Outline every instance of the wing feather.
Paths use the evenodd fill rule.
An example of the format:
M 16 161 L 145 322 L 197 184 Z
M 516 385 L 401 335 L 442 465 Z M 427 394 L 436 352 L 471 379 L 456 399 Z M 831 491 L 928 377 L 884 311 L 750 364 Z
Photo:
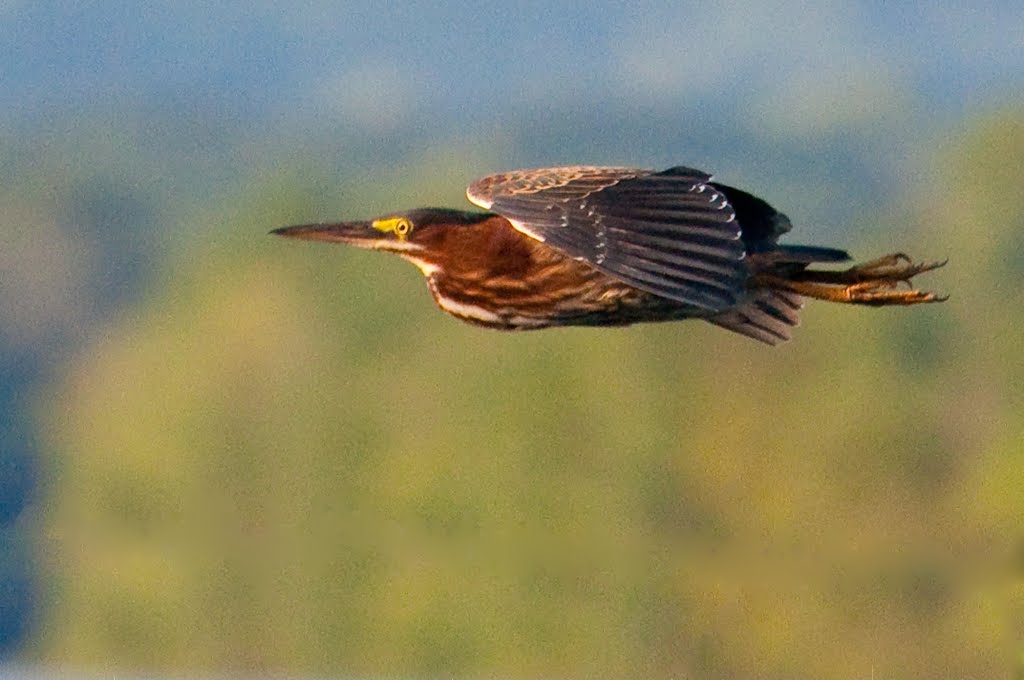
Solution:
M 678 267 L 704 271 L 710 274 L 717 274 L 722 279 L 732 284 L 735 277 L 733 262 L 704 257 L 699 254 L 681 254 L 681 251 L 668 251 L 631 242 L 626 241 L 619 243 L 624 251 L 637 257 L 649 259 L 654 262 L 661 262 Z
M 710 174 L 682 166 L 659 172 L 634 168 L 570 167 L 520 171 L 488 176 L 471 184 L 466 194 L 473 203 L 506 217 L 520 231 L 633 286 L 714 313 L 734 307 L 746 292 L 745 250 L 735 212 L 724 192 L 710 183 Z

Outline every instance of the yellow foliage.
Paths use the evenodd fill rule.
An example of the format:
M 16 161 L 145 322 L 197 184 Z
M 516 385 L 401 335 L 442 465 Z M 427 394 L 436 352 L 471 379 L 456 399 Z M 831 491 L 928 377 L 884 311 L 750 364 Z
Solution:
M 178 259 L 163 284 L 135 313 L 119 320 L 71 367 L 46 416 L 54 440 L 46 541 L 56 602 L 40 654 L 62 664 L 184 672 L 223 670 L 389 677 L 993 677 L 1020 653 L 1024 455 L 1020 397 L 1021 253 L 1024 128 L 1018 111 L 988 125 L 936 162 L 952 169 L 916 205 L 916 227 L 886 243 L 953 260 L 934 280 L 953 295 L 946 306 L 897 312 L 809 307 L 795 342 L 774 350 L 695 322 L 621 329 L 502 334 L 461 325 L 435 311 L 418 273 L 402 262 L 375 254 L 273 241 L 259 230 L 295 220 L 298 193 L 252 191 L 230 215 L 230 247 L 211 247 L 213 236 Z M 227 217 L 205 216 L 211 229 Z

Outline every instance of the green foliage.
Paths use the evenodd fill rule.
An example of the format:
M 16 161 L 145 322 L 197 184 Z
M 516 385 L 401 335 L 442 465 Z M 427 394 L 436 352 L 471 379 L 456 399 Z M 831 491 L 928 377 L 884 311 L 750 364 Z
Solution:
M 935 159 L 945 171 L 912 204 L 909 227 L 895 218 L 873 249 L 906 248 L 918 257 L 950 256 L 952 263 L 927 281 L 953 294 L 946 306 L 880 312 L 810 304 L 795 342 L 774 350 L 697 322 L 620 329 L 501 334 L 465 326 L 435 311 L 418 273 L 394 257 L 265 238 L 266 228 L 306 219 L 311 198 L 294 176 L 241 191 L 236 205 L 193 219 L 192 235 L 147 301 L 111 326 L 72 364 L 42 416 L 52 440 L 43 554 L 48 555 L 52 593 L 38 653 L 47 661 L 76 666 L 174 671 L 229 670 L 391 677 L 993 677 L 1019 657 L 1024 620 L 1022 367 L 1018 348 L 1023 308 L 1019 236 L 1024 230 L 1024 115 L 1014 110 L 987 123 Z M 388 187 L 416 173 L 404 168 L 374 180 Z M 438 196 L 432 186 L 394 188 L 402 196 Z M 369 215 L 387 206 L 346 204 L 345 214 Z

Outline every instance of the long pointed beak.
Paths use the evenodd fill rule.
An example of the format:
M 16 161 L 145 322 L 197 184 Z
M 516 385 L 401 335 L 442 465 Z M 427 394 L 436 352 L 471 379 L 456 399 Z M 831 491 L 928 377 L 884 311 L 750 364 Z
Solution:
M 370 221 L 357 221 L 353 222 L 308 224 L 284 227 L 272 230 L 271 234 L 298 239 L 344 243 L 369 248 L 375 247 L 384 239 L 382 233 L 372 227 Z

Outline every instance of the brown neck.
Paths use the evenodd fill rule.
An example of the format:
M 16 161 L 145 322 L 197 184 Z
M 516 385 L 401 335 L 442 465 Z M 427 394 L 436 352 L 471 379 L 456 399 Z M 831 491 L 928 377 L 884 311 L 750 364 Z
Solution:
M 432 232 L 429 236 L 430 241 L 424 244 L 430 252 L 440 254 L 440 259 L 436 263 L 441 271 L 453 278 L 487 279 L 499 276 L 519 276 L 532 266 L 536 246 L 542 245 L 517 231 L 506 219 L 498 215 L 492 215 L 473 225 L 443 228 Z
M 505 218 L 495 215 L 475 225 L 441 230 L 432 237 L 445 240 L 432 245 L 433 252 L 445 254 L 435 271 L 428 275 L 431 290 L 439 307 L 465 320 L 492 327 L 538 327 L 555 322 L 552 312 L 607 283 L 614 285 L 613 281 L 588 265 L 576 261 L 515 229 Z

